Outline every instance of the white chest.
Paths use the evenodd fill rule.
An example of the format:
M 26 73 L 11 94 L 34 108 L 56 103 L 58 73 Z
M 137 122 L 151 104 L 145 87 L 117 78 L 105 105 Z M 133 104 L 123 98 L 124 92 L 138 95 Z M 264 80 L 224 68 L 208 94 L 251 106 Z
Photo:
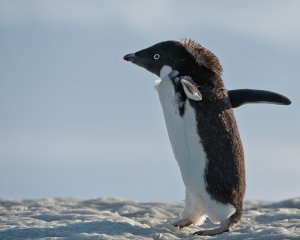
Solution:
M 206 155 L 197 132 L 197 126 L 194 109 L 190 105 L 188 99 L 185 103 L 185 111 L 183 116 L 179 116 L 179 112 L 177 98 L 172 81 L 167 74 L 173 69 L 166 67 L 161 71 L 161 82 L 156 82 L 156 86 L 158 93 L 164 116 L 169 137 L 175 157 L 179 165 L 185 186 L 193 191 L 202 192 L 205 190 L 204 175 L 204 171 L 206 166 Z

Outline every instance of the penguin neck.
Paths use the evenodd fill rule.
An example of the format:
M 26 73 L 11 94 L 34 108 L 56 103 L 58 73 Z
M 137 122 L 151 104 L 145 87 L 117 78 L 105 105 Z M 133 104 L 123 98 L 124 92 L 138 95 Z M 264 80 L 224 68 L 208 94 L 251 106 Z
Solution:
M 199 67 L 195 68 L 191 71 L 181 71 L 179 72 L 179 76 L 188 76 L 192 78 L 195 83 L 199 86 L 213 90 L 224 88 L 224 86 L 222 78 L 220 77 L 203 67 Z M 159 74 L 161 80 L 165 79 L 173 70 L 177 70 L 178 72 L 178 69 L 174 69 L 170 66 L 169 65 L 165 65 L 161 68 L 160 72 L 160 76 Z M 172 81 L 174 85 L 174 86 L 178 84 L 177 82 Z
M 160 73 L 160 78 L 162 82 L 166 81 L 170 81 L 172 84 L 169 86 L 173 86 L 174 91 L 175 93 L 177 105 L 179 111 L 179 115 L 182 116 L 183 116 L 185 109 L 184 104 L 187 98 L 184 92 L 183 86 L 182 85 L 180 81 L 176 81 L 176 78 L 173 78 L 169 77 L 170 73 L 174 70 L 177 70 L 175 69 L 171 69 L 173 68 L 168 65 L 165 65 L 161 68 Z M 159 84 L 156 84 L 156 88 L 158 85 Z M 180 73 L 179 74 L 180 76 Z
M 181 76 L 190 76 L 197 85 L 200 86 L 212 89 L 225 87 L 224 86 L 222 79 L 220 75 L 218 75 L 207 68 L 198 64 L 189 63 L 189 64 L 182 65 L 180 69 L 175 70 L 179 71 Z
M 197 85 L 200 86 L 208 88 L 213 89 L 223 88 L 224 86 L 222 79 L 220 76 L 218 76 L 212 72 L 202 67 L 199 67 L 190 72 L 190 75 Z
M 160 78 L 163 79 L 172 72 L 173 69 L 168 65 L 165 65 L 161 68 L 160 73 Z
M 172 71 L 174 70 L 178 71 L 177 70 L 172 68 L 172 67 L 168 65 L 165 65 L 161 68 L 160 73 L 160 78 L 163 82 L 165 80 L 170 81 L 172 82 L 176 92 L 180 87 L 182 88 L 180 81 L 176 81 L 176 78 L 173 78 L 169 76 Z M 180 73 L 179 74 L 180 76 Z

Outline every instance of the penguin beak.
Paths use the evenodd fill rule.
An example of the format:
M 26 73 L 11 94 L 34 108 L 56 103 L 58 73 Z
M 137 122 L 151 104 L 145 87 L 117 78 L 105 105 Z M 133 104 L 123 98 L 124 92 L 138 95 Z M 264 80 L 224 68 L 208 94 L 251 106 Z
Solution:
M 128 54 L 123 57 L 124 60 L 132 62 L 136 59 L 136 57 L 135 53 L 130 53 L 132 54 Z

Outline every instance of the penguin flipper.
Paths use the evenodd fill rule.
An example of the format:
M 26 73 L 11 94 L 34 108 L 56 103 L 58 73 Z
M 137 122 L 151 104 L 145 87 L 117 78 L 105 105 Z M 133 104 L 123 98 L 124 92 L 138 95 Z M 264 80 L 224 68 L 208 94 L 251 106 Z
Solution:
M 291 100 L 286 97 L 278 93 L 273 92 L 264 90 L 246 89 L 237 89 L 235 90 L 229 90 L 228 93 L 232 107 L 232 108 L 236 108 L 241 106 L 242 105 L 252 103 L 266 103 L 283 105 L 287 105 L 291 104 Z
M 201 93 L 197 87 L 190 79 L 186 78 L 182 78 L 181 81 L 185 93 L 188 98 L 194 100 L 194 101 L 198 101 L 202 100 L 202 95 Z

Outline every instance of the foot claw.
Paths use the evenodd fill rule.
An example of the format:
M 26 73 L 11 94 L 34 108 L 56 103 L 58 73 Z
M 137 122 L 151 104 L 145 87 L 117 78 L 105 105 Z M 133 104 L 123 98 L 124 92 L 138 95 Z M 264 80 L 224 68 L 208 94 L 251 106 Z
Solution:
M 228 230 L 230 229 L 215 228 L 217 229 L 211 229 L 198 231 L 193 233 L 193 235 L 199 235 L 204 236 L 208 235 L 206 236 L 211 236 L 219 234 L 226 232 L 230 231 Z
M 191 220 L 187 219 L 182 219 L 178 221 L 177 221 L 174 223 L 171 224 L 175 227 L 178 227 L 180 229 L 188 226 L 192 224 L 193 222 Z
M 196 231 L 198 232 L 194 232 L 193 235 L 202 235 L 203 231 Z

